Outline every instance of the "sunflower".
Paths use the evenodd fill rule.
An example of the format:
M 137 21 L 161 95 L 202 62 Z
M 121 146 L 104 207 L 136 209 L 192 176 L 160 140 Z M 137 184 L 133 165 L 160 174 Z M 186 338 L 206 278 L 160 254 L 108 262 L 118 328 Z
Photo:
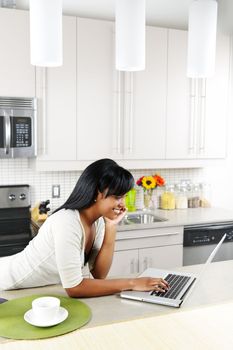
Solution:
M 144 176 L 141 181 L 142 181 L 142 185 L 145 189 L 149 190 L 150 189 L 154 189 L 156 186 L 156 179 L 152 176 Z

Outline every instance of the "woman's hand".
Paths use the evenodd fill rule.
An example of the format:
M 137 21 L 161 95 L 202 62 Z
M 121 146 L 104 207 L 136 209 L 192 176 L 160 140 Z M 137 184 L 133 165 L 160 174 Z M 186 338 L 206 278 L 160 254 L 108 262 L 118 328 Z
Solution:
M 123 218 L 126 214 L 127 213 L 127 209 L 124 207 L 123 207 L 119 209 L 119 213 L 115 219 L 110 219 L 106 217 L 104 217 L 105 223 L 107 225 L 117 225 Z
M 169 285 L 166 281 L 161 278 L 154 278 L 146 277 L 142 277 L 140 278 L 136 278 L 132 280 L 132 290 L 139 291 L 150 291 L 154 290 L 160 292 L 164 292 L 168 290 L 169 289 Z

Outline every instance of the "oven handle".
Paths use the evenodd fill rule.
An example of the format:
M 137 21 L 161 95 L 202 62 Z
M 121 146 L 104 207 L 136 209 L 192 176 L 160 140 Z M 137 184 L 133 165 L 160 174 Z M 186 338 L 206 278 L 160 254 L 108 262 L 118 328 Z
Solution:
M 10 116 L 4 112 L 5 129 L 5 154 L 8 155 L 10 150 L 11 133 Z

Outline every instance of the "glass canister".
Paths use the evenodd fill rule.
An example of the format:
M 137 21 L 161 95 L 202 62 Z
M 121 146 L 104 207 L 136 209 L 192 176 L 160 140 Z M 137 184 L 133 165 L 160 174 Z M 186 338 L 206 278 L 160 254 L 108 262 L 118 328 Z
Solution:
M 195 183 L 193 187 L 193 208 L 198 208 L 200 203 L 200 188 L 198 183 Z
M 135 204 L 136 210 L 142 210 L 144 207 L 144 191 L 142 187 L 140 186 L 136 186 L 136 200 Z
M 171 210 L 175 209 L 175 198 L 174 185 L 167 185 L 166 184 L 165 189 L 161 196 L 161 209 L 167 210 Z
M 205 183 L 201 183 L 199 184 L 200 192 L 200 201 L 199 203 L 201 208 L 207 208 L 211 207 L 211 188 L 210 184 Z
M 190 185 L 191 186 L 190 189 L 188 197 L 188 208 L 197 208 L 199 207 L 200 197 L 200 189 L 199 184 L 195 183 Z
M 175 205 L 176 209 L 187 209 L 188 207 L 187 190 L 186 185 L 184 184 L 177 184 L 175 187 Z
M 136 205 L 135 207 L 136 201 L 136 189 L 135 188 L 131 189 L 128 193 L 126 193 L 125 203 L 126 207 L 130 213 L 131 212 L 136 211 Z

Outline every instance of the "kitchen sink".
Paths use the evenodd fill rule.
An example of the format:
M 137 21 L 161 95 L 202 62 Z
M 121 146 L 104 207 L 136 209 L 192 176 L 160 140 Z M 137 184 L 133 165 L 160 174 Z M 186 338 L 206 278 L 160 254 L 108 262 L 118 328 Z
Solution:
M 144 212 L 146 213 L 134 213 L 125 215 L 125 216 L 119 224 L 122 225 L 143 224 L 149 224 L 158 222 L 167 221 L 167 219 L 157 216 L 152 213 Z

